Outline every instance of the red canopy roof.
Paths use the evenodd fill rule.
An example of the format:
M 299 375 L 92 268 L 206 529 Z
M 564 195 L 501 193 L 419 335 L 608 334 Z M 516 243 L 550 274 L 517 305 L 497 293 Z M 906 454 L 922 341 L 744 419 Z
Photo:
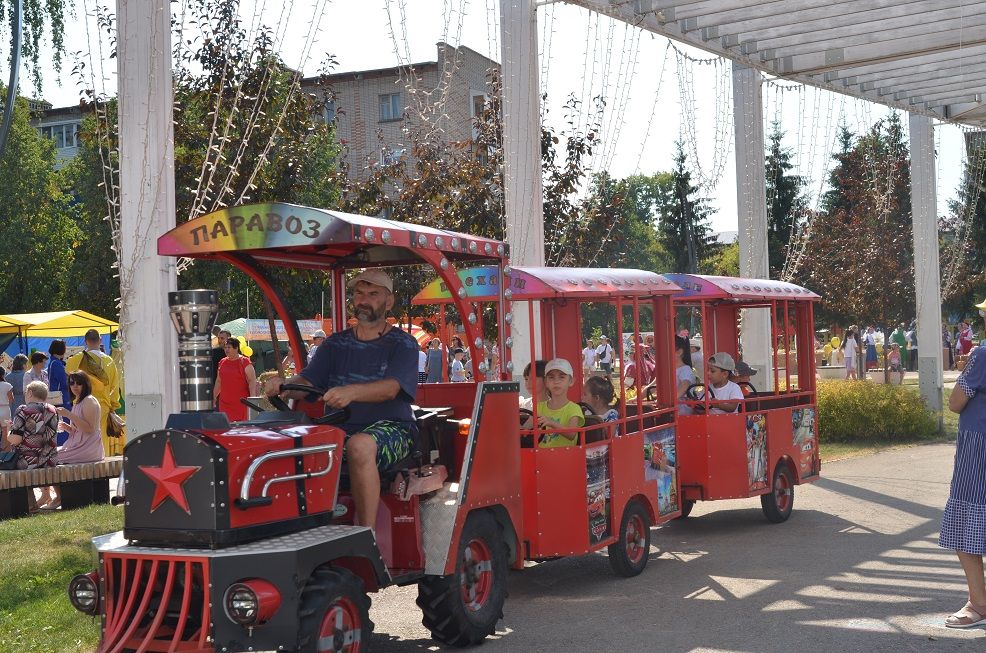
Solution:
M 340 263 L 347 267 L 371 267 L 422 263 L 415 249 L 439 250 L 449 261 L 475 261 L 507 258 L 508 249 L 504 242 L 426 226 L 283 203 L 235 206 L 201 216 L 178 226 L 158 239 L 158 253 L 165 256 L 208 257 L 219 253 L 244 252 L 263 262 L 294 267 L 320 267 Z

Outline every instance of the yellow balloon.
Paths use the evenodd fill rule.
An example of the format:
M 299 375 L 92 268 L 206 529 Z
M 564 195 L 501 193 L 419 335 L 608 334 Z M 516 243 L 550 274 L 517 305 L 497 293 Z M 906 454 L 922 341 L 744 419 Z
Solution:
M 243 355 L 249 358 L 253 355 L 253 349 L 247 344 L 245 343 L 241 345 L 240 352 Z
M 831 340 L 831 345 L 834 349 L 838 348 L 841 342 L 840 338 L 836 336 L 833 336 Z
M 828 343 L 824 346 L 823 351 L 823 355 L 827 358 L 832 354 L 833 348 L 830 343 L 829 345 Z

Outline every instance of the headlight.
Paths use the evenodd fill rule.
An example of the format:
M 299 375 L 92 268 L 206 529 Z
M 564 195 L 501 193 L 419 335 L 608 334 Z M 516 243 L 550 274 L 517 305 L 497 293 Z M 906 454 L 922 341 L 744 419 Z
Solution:
M 281 599 L 279 591 L 274 585 L 266 581 L 258 579 L 251 579 L 235 583 L 226 590 L 223 603 L 226 614 L 232 621 L 243 626 L 254 626 L 263 624 L 271 618 L 280 606 Z
M 81 612 L 91 615 L 97 614 L 99 610 L 99 576 L 97 572 L 89 572 L 91 573 L 78 575 L 71 580 L 68 591 L 70 601 L 75 608 Z

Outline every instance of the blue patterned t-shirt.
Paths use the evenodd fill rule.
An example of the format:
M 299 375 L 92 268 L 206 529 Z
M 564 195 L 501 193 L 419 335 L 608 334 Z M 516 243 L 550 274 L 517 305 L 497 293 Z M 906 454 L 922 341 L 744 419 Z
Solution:
M 379 338 L 368 341 L 359 341 L 352 329 L 332 334 L 319 346 L 311 363 L 301 372 L 302 376 L 314 385 L 327 389 L 354 384 L 371 382 L 391 378 L 399 382 L 400 390 L 394 399 L 378 403 L 356 402 L 350 403 L 351 416 L 348 425 L 355 427 L 363 427 L 382 420 L 406 422 L 413 422 L 413 415 L 410 404 L 415 400 L 418 377 L 418 347 L 414 338 L 404 331 L 395 327 Z

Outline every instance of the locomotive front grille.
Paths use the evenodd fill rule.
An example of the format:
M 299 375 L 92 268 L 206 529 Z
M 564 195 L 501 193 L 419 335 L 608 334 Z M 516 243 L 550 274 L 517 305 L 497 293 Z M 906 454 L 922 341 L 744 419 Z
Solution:
M 163 557 L 102 554 L 103 596 L 102 615 L 104 636 L 98 653 L 125 653 L 135 651 L 179 651 L 183 653 L 212 653 L 209 596 L 209 565 L 206 559 L 194 557 Z

